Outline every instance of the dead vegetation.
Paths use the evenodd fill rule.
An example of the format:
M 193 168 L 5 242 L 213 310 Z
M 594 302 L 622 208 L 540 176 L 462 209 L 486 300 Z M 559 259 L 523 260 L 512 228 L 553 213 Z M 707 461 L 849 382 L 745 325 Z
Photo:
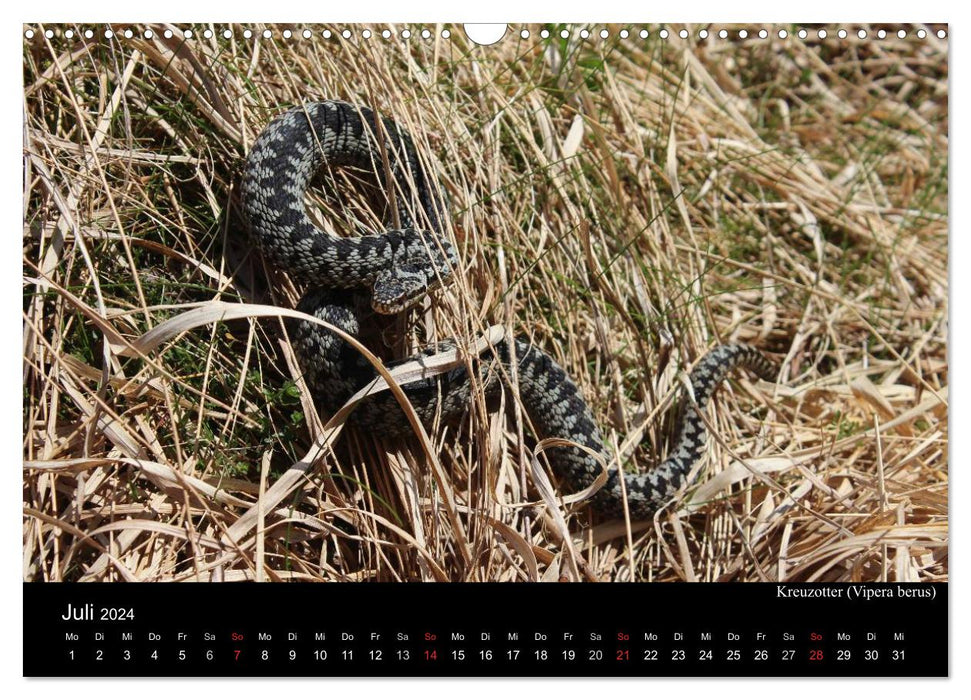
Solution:
M 563 37 L 509 33 L 497 47 L 471 46 L 459 28 L 422 39 L 420 27 L 373 26 L 371 37 L 301 37 L 304 27 L 271 26 L 272 38 L 242 38 L 243 27 L 193 27 L 193 38 L 115 26 L 112 38 L 69 26 L 41 27 L 24 45 L 24 580 L 691 580 L 946 580 L 948 534 L 947 47 L 939 38 L 859 38 L 737 37 L 680 40 L 611 26 L 609 39 Z M 387 360 L 448 336 L 472 345 L 492 326 L 530 336 L 573 373 L 627 470 L 650 468 L 668 448 L 670 409 L 685 369 L 718 341 L 751 342 L 773 355 L 783 367 L 777 385 L 738 377 L 720 391 L 708 421 L 716 434 L 694 484 L 649 523 L 598 522 L 582 505 L 555 503 L 544 470 L 510 393 L 499 407 L 474 405 L 466 421 L 402 443 L 340 430 L 341 417 L 317 416 L 306 395 L 278 314 L 294 308 L 304 284 L 265 264 L 243 233 L 236 194 L 244 155 L 266 121 L 287 106 L 324 97 L 372 105 L 406 127 L 439 174 L 451 201 L 451 231 L 463 262 L 454 282 L 369 348 Z M 341 233 L 381 222 L 383 202 L 342 174 L 342 191 L 314 198 L 321 220 Z

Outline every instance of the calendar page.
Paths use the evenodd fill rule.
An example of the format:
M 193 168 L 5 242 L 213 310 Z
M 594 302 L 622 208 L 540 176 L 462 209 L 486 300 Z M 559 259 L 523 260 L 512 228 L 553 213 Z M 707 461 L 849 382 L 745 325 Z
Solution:
M 948 676 L 949 27 L 944 24 L 630 24 L 27 24 L 23 26 L 23 539 L 24 643 L 26 676 Z

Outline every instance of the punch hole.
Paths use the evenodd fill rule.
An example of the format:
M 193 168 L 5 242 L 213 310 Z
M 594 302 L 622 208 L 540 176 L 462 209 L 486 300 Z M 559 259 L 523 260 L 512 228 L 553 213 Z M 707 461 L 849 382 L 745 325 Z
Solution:
M 467 37 L 473 42 L 483 46 L 492 45 L 500 41 L 505 35 L 507 28 L 507 24 L 500 24 L 477 23 L 473 24 L 464 24 L 463 28 Z

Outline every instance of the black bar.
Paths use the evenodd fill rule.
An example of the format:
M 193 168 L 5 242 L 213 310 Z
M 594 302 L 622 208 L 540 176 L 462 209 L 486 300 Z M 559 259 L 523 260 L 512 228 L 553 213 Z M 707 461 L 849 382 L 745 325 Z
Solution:
M 24 676 L 612 676 L 649 677 L 706 676 L 948 676 L 947 584 L 303 584 L 75 584 L 25 583 L 24 588 Z

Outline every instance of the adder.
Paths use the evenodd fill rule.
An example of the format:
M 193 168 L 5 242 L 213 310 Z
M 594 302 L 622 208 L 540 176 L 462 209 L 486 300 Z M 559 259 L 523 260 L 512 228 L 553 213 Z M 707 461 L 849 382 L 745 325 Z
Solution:
M 246 162 L 242 191 L 244 212 L 266 256 L 310 288 L 297 308 L 356 337 L 361 333 L 370 311 L 390 315 L 406 309 L 449 278 L 458 264 L 457 252 L 445 234 L 446 199 L 438 183 L 419 159 L 412 138 L 392 120 L 378 117 L 368 108 L 331 100 L 297 106 L 274 118 L 255 141 Z M 518 377 L 518 394 L 538 436 L 562 438 L 578 445 L 547 450 L 552 467 L 571 490 L 589 488 L 610 462 L 600 430 L 577 385 L 546 352 L 522 339 L 503 340 L 472 362 L 478 385 L 490 395 L 501 390 L 503 377 Z M 773 380 L 777 369 L 759 350 L 741 343 L 716 346 L 699 361 L 689 375 L 694 401 L 683 401 L 674 446 L 660 465 L 646 473 L 624 473 L 612 468 L 603 487 L 590 498 L 593 508 L 606 517 L 620 516 L 626 507 L 632 519 L 647 519 L 676 493 L 706 448 L 706 427 L 701 415 L 718 385 L 734 368 L 746 368 L 765 380 Z M 332 235 L 315 226 L 307 214 L 304 197 L 313 177 L 323 165 L 357 167 L 373 172 L 389 172 L 398 222 L 384 231 L 349 239 Z M 338 336 L 311 322 L 299 322 L 292 327 L 291 340 L 315 400 L 322 410 L 332 412 L 376 377 L 373 366 Z M 466 365 L 402 387 L 423 423 L 456 418 L 468 409 L 474 382 Z M 384 392 L 365 399 L 351 414 L 348 424 L 386 436 L 404 435 L 412 430 L 392 393 Z M 455 346 L 447 340 L 420 353 L 427 355 Z M 506 372 L 496 371 L 497 360 Z

